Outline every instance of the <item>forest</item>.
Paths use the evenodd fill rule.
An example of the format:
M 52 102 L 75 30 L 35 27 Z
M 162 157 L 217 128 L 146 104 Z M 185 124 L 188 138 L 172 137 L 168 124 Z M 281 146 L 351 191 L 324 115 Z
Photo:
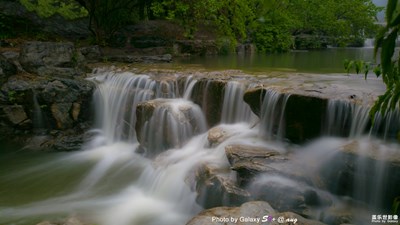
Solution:
M 362 46 L 366 38 L 373 37 L 379 27 L 376 23 L 376 14 L 383 9 L 373 4 L 371 0 L 276 0 L 271 1 L 255 0 L 236 0 L 232 1 L 206 0 L 202 1 L 186 0 L 173 1 L 169 0 L 63 0 L 19 0 L 29 11 L 36 12 L 41 18 L 48 18 L 57 14 L 71 20 L 82 18 L 88 18 L 88 27 L 92 35 L 91 39 L 93 43 L 104 45 L 110 45 L 117 34 L 127 26 L 143 21 L 156 20 L 168 21 L 183 28 L 183 37 L 190 40 L 195 38 L 196 33 L 204 31 L 211 32 L 220 45 L 228 45 L 232 51 L 238 43 L 254 43 L 260 53 L 284 52 L 293 49 L 313 49 L 324 48 L 328 46 Z M 2 36 L 14 36 L 18 33 L 14 21 L 0 13 L 1 20 Z

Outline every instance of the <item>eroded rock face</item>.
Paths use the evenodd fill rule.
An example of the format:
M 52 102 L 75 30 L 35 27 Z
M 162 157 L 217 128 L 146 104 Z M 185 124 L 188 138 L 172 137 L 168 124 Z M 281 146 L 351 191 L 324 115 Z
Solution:
M 218 206 L 222 205 L 227 206 L 237 206 L 249 200 L 250 193 L 243 189 L 237 186 L 235 181 L 230 178 L 230 170 L 222 170 L 214 167 L 210 165 L 203 165 L 197 169 L 196 174 L 196 190 L 198 194 L 197 202 L 205 208 L 209 208 Z
M 202 108 L 206 118 L 209 127 L 215 126 L 217 124 L 221 121 L 221 116 L 223 104 L 224 96 L 225 92 L 226 80 L 218 79 L 211 79 L 202 78 L 194 86 L 192 94 L 194 103 L 198 104 Z
M 286 138 L 292 142 L 297 143 L 301 143 L 307 140 L 310 140 L 317 137 L 321 134 L 322 124 L 325 119 L 325 115 L 327 103 L 327 99 L 313 96 L 311 95 L 305 95 L 293 94 L 287 93 L 288 98 L 284 106 L 280 105 L 276 108 L 284 109 L 283 116 L 283 128 L 277 128 L 272 130 L 273 132 L 278 133 L 277 129 L 284 129 L 284 138 Z M 267 104 L 262 102 L 266 100 L 265 96 L 267 92 L 265 88 L 255 88 L 247 91 L 244 96 L 244 101 L 249 104 L 253 112 L 261 118 L 265 115 L 261 115 L 262 109 Z M 262 126 L 266 126 L 263 123 Z
M 26 71 L 42 76 L 50 76 L 71 77 L 76 76 L 82 74 L 82 71 L 78 68 L 78 64 L 83 60 L 83 56 L 76 50 L 73 43 L 69 42 L 58 43 L 54 42 L 26 42 L 21 48 L 19 59 L 22 66 Z
M 14 75 L 17 73 L 17 69 L 16 65 L 11 62 L 6 58 L 4 56 L 0 55 L 0 85 L 5 82 L 8 78 L 9 76 Z
M 240 145 L 230 145 L 225 148 L 225 152 L 229 161 L 231 165 L 231 169 L 237 172 L 238 179 L 239 185 L 245 185 L 252 181 L 253 178 L 261 173 L 266 172 L 278 173 L 280 171 L 268 165 L 274 162 L 277 163 L 287 161 L 287 157 L 282 155 L 275 150 L 268 149 L 259 147 Z
M 0 120 L 2 136 L 0 138 L 5 140 L 12 141 L 12 140 L 22 143 L 26 142 L 29 148 L 68 150 L 77 150 L 83 142 L 82 134 L 89 128 L 89 125 L 92 120 L 91 101 L 94 85 L 90 82 L 79 78 L 71 79 L 51 78 L 39 77 L 32 75 L 21 74 L 10 77 L 8 80 L 1 88 L 0 101 Z M 37 141 L 29 137 L 32 135 L 47 135 L 55 140 L 42 139 L 39 144 L 35 144 Z M 21 138 L 26 140 L 14 140 Z

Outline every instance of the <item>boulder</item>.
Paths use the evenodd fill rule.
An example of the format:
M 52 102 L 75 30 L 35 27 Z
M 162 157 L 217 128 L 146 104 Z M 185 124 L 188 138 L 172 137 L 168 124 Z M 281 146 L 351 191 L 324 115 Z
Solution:
M 283 121 L 283 128 L 277 127 L 271 130 L 277 135 L 280 129 L 283 129 L 284 137 L 290 141 L 296 143 L 302 143 L 317 137 L 322 133 L 322 124 L 325 119 L 325 115 L 327 104 L 327 99 L 322 98 L 311 95 L 292 94 L 288 93 L 288 98 L 284 107 Z M 255 114 L 261 118 L 265 115 L 261 115 L 263 105 L 267 105 L 269 104 L 263 101 L 268 100 L 265 95 L 270 92 L 263 88 L 256 88 L 246 91 L 244 96 L 244 100 L 250 107 Z M 275 109 L 279 110 L 283 108 L 283 106 L 281 105 Z M 283 94 L 285 93 L 278 90 L 277 92 Z M 268 125 L 262 124 L 263 127 Z M 275 125 L 279 126 L 282 124 L 277 124 Z
M 8 120 L 11 124 L 16 125 L 20 125 L 25 124 L 30 121 L 22 105 L 8 105 L 7 106 L 3 106 L 2 109 Z
M 73 216 L 62 220 L 56 221 L 44 221 L 37 224 L 35 225 L 90 225 L 93 223 L 89 223 L 75 216 Z
M 79 48 L 79 52 L 84 56 L 86 62 L 97 62 L 102 60 L 103 59 L 103 55 L 101 50 L 99 46 L 98 45 L 94 45 L 92 46 L 88 46 Z
M 181 99 L 182 100 L 170 99 L 155 99 L 138 104 L 136 111 L 137 121 L 135 127 L 139 143 L 145 148 L 152 151 L 147 153 L 152 154 L 171 148 L 179 147 L 181 146 L 194 135 L 205 131 L 206 129 L 205 120 L 200 108 L 191 102 Z
M 272 225 L 287 224 L 314 225 L 322 225 L 325 224 L 318 221 L 304 218 L 292 212 L 287 212 L 279 213 L 274 210 L 267 202 L 261 201 L 251 201 L 243 204 L 239 207 L 218 207 L 210 209 L 205 210 L 194 217 L 185 225 L 207 225 L 211 224 L 238 225 L 251 225 L 256 224 L 267 225 L 274 224 Z
M 400 190 L 392 187 L 400 186 L 400 153 L 395 147 L 377 142 L 362 140 L 357 141 L 351 141 L 340 148 L 330 161 L 335 163 L 324 166 L 319 170 L 324 183 L 331 192 L 338 195 L 346 196 L 350 196 L 356 199 L 367 203 L 372 206 L 384 208 L 390 210 L 393 200 L 400 195 Z
M 207 138 L 209 143 L 209 147 L 211 147 L 212 148 L 217 146 L 227 139 L 233 135 L 231 134 L 230 134 L 229 130 L 223 128 L 225 127 L 222 126 L 212 127 L 208 132 L 208 134 Z
M 83 59 L 81 55 L 76 51 L 73 43 L 69 42 L 57 43 L 59 42 L 27 42 L 22 45 L 19 60 L 22 66 L 26 71 L 43 76 L 52 76 L 71 77 L 76 76 L 82 74 L 82 71 L 77 67 L 81 60 Z
M 201 206 L 205 208 L 209 208 L 218 206 L 222 205 L 227 206 L 237 206 L 249 200 L 250 194 L 245 190 L 237 186 L 235 181 L 230 178 L 230 171 L 223 171 L 210 165 L 203 165 L 197 169 L 196 174 L 196 190 L 198 194 L 197 201 Z
M 72 103 L 56 103 L 51 105 L 51 112 L 56 122 L 56 126 L 58 129 L 62 129 L 71 128 L 72 124 L 73 124 L 72 115 L 70 115 L 71 107 L 72 107 Z
M 240 145 L 230 145 L 225 148 L 225 152 L 231 166 L 231 169 L 237 171 L 237 176 L 238 182 L 242 187 L 252 181 L 254 177 L 262 173 L 268 172 L 276 174 L 281 172 L 277 169 L 269 165 L 272 163 L 278 163 L 287 161 L 289 159 L 275 150 L 259 147 Z
M 17 68 L 15 64 L 14 64 L 9 60 L 5 57 L 1 55 L 0 56 L 0 85 L 7 81 L 8 77 L 17 73 Z
M 192 98 L 193 102 L 199 105 L 202 109 L 205 115 L 209 127 L 212 127 L 218 124 L 221 120 L 221 116 L 223 104 L 225 93 L 225 88 L 227 80 L 215 78 L 209 78 L 205 77 L 200 79 L 196 83 L 193 88 L 192 94 Z

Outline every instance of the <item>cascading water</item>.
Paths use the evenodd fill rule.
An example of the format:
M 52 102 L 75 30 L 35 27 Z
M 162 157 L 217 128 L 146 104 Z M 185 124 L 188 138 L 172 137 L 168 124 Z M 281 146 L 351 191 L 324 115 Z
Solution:
M 16 165 L 5 175 L 0 175 L 0 181 L 7 189 L 0 187 L 0 223 L 21 225 L 36 224 L 45 218 L 49 220 L 76 214 L 96 224 L 103 225 L 183 225 L 207 205 L 207 194 L 199 197 L 197 178 L 199 169 L 205 166 L 220 172 L 231 182 L 239 184 L 238 172 L 231 170 L 232 164 L 227 158 L 226 147 L 237 145 L 271 149 L 276 155 L 254 179 L 240 187 L 252 194 L 252 199 L 267 200 L 277 209 L 290 211 L 331 224 L 336 224 L 337 210 L 346 210 L 349 205 L 358 207 L 356 213 L 366 209 L 368 218 L 359 220 L 355 215 L 353 222 L 365 223 L 371 214 L 387 212 L 386 203 L 398 193 L 387 188 L 396 183 L 395 165 L 400 154 L 392 150 L 398 147 L 363 137 L 368 121 L 368 108 L 336 100 L 328 101 L 326 111 L 325 136 L 343 136 L 317 138 L 305 144 L 294 145 L 284 144 L 286 124 L 285 117 L 290 94 L 280 92 L 272 88 L 266 90 L 260 109 L 260 122 L 254 127 L 254 116 L 243 100 L 244 91 L 252 86 L 234 78 L 226 83 L 221 114 L 221 124 L 217 125 L 221 132 L 215 135 L 215 141 L 208 132 L 203 111 L 211 99 L 201 98 L 201 107 L 192 102 L 194 89 L 200 80 L 190 75 L 180 84 L 174 76 L 158 79 L 149 75 L 138 75 L 127 72 L 103 72 L 90 79 L 98 85 L 94 97 L 96 117 L 95 138 L 84 146 L 84 151 L 49 157 L 46 162 L 32 166 Z M 263 166 L 257 163 L 265 156 L 250 158 L 252 168 L 258 169 Z M 392 114 L 384 118 L 391 118 L 390 123 L 398 122 L 398 114 Z M 214 199 L 222 198 L 222 204 L 226 204 L 224 196 L 210 196 Z M 373 175 L 373 179 L 365 180 L 365 173 Z M 379 126 L 389 134 L 393 129 Z M 212 81 L 207 81 L 203 87 L 207 90 Z M 20 200 L 21 193 L 26 196 L 29 200 Z M 372 206 L 366 207 L 356 201 L 364 202 Z M 240 162 L 239 168 L 243 169 L 246 163 Z M 349 185 L 348 190 L 337 185 Z M 32 177 L 26 181 L 23 177 Z M 371 145 L 378 142 L 377 147 Z M 11 192 L 18 189 L 22 191 Z M 43 191 L 43 186 L 48 192 Z
M 247 89 L 245 84 L 237 81 L 229 81 L 225 87 L 225 92 L 223 105 L 221 119 L 221 123 L 226 123 L 249 122 L 256 119 L 249 106 L 244 102 L 243 97 L 244 93 Z
M 366 131 L 369 120 L 369 108 L 364 106 L 353 103 L 347 101 L 334 99 L 332 100 L 328 100 L 328 104 L 326 112 L 326 116 L 324 128 L 325 134 L 329 136 L 336 136 L 340 135 L 352 137 L 360 137 Z
M 275 139 L 282 140 L 284 136 L 285 128 L 284 122 L 284 117 L 286 104 L 291 94 L 283 94 L 276 91 L 272 89 L 268 89 L 265 94 L 263 102 L 261 108 L 260 121 L 261 119 L 260 126 L 260 135 L 268 139 Z

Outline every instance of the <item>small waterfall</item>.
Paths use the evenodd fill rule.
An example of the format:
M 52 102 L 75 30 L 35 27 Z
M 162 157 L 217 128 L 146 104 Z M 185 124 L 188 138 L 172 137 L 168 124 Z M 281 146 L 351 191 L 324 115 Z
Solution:
M 41 135 L 45 134 L 46 126 L 44 120 L 44 116 L 42 112 L 41 106 L 39 104 L 36 93 L 34 91 L 32 96 L 33 100 L 33 118 L 32 123 L 33 121 L 34 132 L 39 135 Z
M 272 89 L 268 89 L 265 94 L 261 108 L 260 121 L 261 119 L 260 128 L 260 135 L 269 139 L 273 139 L 275 138 L 281 141 L 284 137 L 285 129 L 285 120 L 284 120 L 286 104 L 291 94 L 282 94 Z
M 328 104 L 326 112 L 326 121 L 324 125 L 324 129 L 325 135 L 334 136 L 339 136 L 360 137 L 365 131 L 367 127 L 369 120 L 369 108 L 364 106 L 358 105 L 354 103 L 342 100 L 332 99 L 328 100 Z
M 193 76 L 189 76 L 189 78 L 188 76 L 185 82 L 184 89 L 183 98 L 186 99 L 190 100 L 192 93 L 194 87 L 197 82 L 197 80 L 192 78 L 194 77 Z
M 399 132 L 400 124 L 400 112 L 399 108 L 394 109 L 396 110 L 388 111 L 385 116 L 382 116 L 382 114 L 378 112 L 375 117 L 373 126 L 370 132 L 370 134 L 374 135 L 375 136 L 382 136 L 384 140 L 385 139 L 396 139 L 400 138 L 398 133 L 396 132 Z
M 153 152 L 159 152 L 171 148 L 180 148 L 188 140 L 195 135 L 201 133 L 205 132 L 207 127 L 205 118 L 199 106 L 189 101 L 182 99 L 175 99 L 171 100 L 161 99 L 157 99 L 148 103 L 155 105 L 154 113 L 148 121 L 146 121 L 143 127 L 143 134 L 141 138 L 141 143 L 145 145 L 147 149 Z
M 112 143 L 123 140 L 131 142 L 136 142 L 136 134 L 135 130 L 136 116 L 136 108 L 139 103 L 152 99 L 161 97 L 166 98 L 172 98 L 176 97 L 177 87 L 176 89 L 174 81 L 164 81 L 158 82 L 145 75 L 136 75 L 128 72 L 118 73 L 109 72 L 103 75 L 93 78 L 98 87 L 94 95 L 94 100 L 97 106 L 97 126 L 103 131 L 108 143 Z
M 246 90 L 246 85 L 240 82 L 236 81 L 229 81 L 226 86 L 222 111 L 221 122 L 224 123 L 251 122 L 250 121 L 255 119 L 255 115 L 251 110 L 248 104 L 244 102 L 243 97 Z

